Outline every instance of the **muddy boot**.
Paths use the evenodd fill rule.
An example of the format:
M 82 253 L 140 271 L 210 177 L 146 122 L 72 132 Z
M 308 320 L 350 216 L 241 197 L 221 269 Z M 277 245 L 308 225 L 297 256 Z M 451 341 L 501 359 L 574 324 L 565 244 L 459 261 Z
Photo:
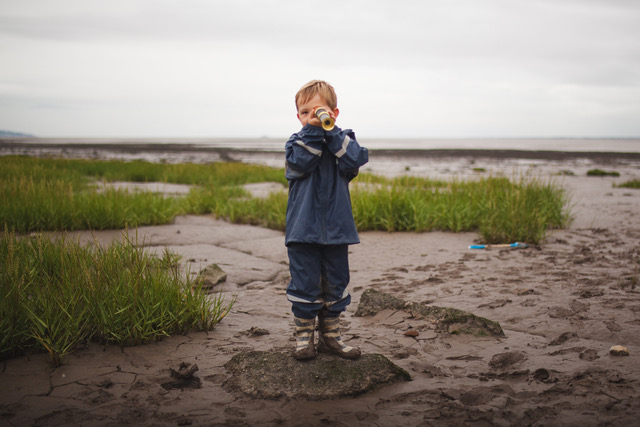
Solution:
M 340 317 L 325 318 L 321 313 L 318 318 L 319 320 L 319 341 L 318 343 L 319 351 L 331 353 L 347 359 L 358 359 L 361 354 L 359 348 L 351 347 L 343 343 L 340 332 Z
M 305 319 L 294 317 L 296 342 L 296 348 L 293 354 L 294 358 L 300 360 L 304 360 L 314 358 L 316 355 L 314 340 L 315 319 Z

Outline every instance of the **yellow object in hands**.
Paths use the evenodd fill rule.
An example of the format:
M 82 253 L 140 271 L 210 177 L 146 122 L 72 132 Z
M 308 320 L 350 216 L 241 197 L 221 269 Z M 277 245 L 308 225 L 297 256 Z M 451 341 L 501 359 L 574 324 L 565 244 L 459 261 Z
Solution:
M 333 129 L 335 125 L 335 120 L 330 116 L 326 110 L 322 108 L 319 108 L 314 111 L 315 116 L 319 119 L 324 130 L 329 131 Z

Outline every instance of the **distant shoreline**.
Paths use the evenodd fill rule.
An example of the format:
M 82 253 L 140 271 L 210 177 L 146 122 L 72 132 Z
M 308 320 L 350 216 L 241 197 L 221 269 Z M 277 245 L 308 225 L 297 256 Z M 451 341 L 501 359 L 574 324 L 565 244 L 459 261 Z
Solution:
M 530 150 L 480 149 L 429 149 L 425 150 L 372 150 L 373 153 L 386 157 L 425 157 L 440 158 L 461 157 L 482 158 L 505 159 L 509 158 L 518 159 L 529 159 L 550 160 L 557 161 L 570 160 L 582 158 L 602 162 L 618 160 L 640 160 L 640 153 L 624 152 L 577 151 Z
M 224 158 L 233 154 L 260 153 L 269 154 L 282 153 L 284 150 L 219 147 L 209 147 L 193 144 L 159 143 L 66 143 L 26 142 L 15 139 L 5 138 L 0 140 L 0 155 L 20 154 L 25 155 L 35 155 L 44 150 L 50 155 L 58 152 L 67 156 L 73 152 L 77 153 L 79 157 L 85 157 L 90 153 L 97 151 L 118 153 L 132 155 L 139 153 L 157 154 L 164 153 L 168 154 L 177 153 L 215 153 Z M 573 151 L 502 149 L 454 149 L 370 149 L 372 156 L 379 157 L 402 158 L 409 157 L 432 158 L 453 158 L 458 157 L 504 159 L 533 159 L 558 161 L 578 159 L 583 158 L 595 161 L 606 162 L 624 160 L 636 161 L 640 160 L 640 152 Z

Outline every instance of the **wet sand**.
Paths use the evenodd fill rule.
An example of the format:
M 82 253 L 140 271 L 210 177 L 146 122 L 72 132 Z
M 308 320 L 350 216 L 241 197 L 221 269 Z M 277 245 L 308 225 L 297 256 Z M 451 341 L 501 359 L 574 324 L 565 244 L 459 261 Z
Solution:
M 4 361 L 0 375 L 0 425 L 356 425 L 633 425 L 640 414 L 640 191 L 613 187 L 614 183 L 640 178 L 640 160 L 624 155 L 531 158 L 512 153 L 448 153 L 444 156 L 373 152 L 365 170 L 392 175 L 407 173 L 440 178 L 531 174 L 556 181 L 570 192 L 575 222 L 567 229 L 552 232 L 541 246 L 524 249 L 469 250 L 478 236 L 473 233 L 361 233 L 361 244 L 351 247 L 351 291 L 354 298 L 343 323 L 344 339 L 367 353 L 381 353 L 411 374 L 411 382 L 385 386 L 354 398 L 321 401 L 293 400 L 257 400 L 224 390 L 223 385 L 229 375 L 223 365 L 242 350 L 290 351 L 293 345 L 290 308 L 283 291 L 289 278 L 283 233 L 256 227 L 230 224 L 207 216 L 181 216 L 171 225 L 138 228 L 138 238 L 153 252 L 168 248 L 182 255 L 194 273 L 209 263 L 218 263 L 229 275 L 221 290 L 229 297 L 238 296 L 233 309 L 214 331 L 171 337 L 154 344 L 123 348 L 92 345 L 66 357 L 62 367 L 52 369 L 43 353 Z M 369 287 L 412 301 L 458 308 L 500 323 L 507 337 L 498 339 L 439 333 L 428 322 L 412 319 L 402 312 L 384 312 L 372 317 L 354 317 L 360 296 Z M 184 362 L 198 364 L 199 388 L 167 389 L 170 372 Z M 225 152 L 231 159 L 282 165 L 281 153 Z M 122 237 L 121 230 L 77 233 L 82 240 L 98 239 L 106 243 Z M 159 158 L 159 153 L 114 151 L 110 154 L 97 153 L 105 158 Z M 620 177 L 585 177 L 587 170 L 596 168 L 620 172 Z M 628 347 L 630 356 L 611 356 L 608 351 L 613 344 Z M 179 151 L 165 153 L 166 161 L 178 161 L 193 154 Z M 270 332 L 263 336 L 249 332 L 256 327 Z M 416 338 L 403 335 L 409 329 L 420 331 Z M 68 150 L 66 156 L 84 156 L 83 152 Z

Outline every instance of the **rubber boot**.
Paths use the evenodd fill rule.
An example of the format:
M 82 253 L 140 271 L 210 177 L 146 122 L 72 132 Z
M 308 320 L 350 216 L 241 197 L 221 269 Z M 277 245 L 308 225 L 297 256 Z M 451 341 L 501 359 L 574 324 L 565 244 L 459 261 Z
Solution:
M 294 358 L 298 360 L 304 360 L 314 358 L 316 355 L 314 340 L 315 323 L 315 319 L 305 319 L 294 317 L 296 344 L 296 348 L 293 354 Z
M 319 340 L 318 345 L 319 351 L 331 353 L 346 359 L 357 359 L 360 357 L 361 353 L 358 348 L 349 346 L 343 343 L 340 332 L 340 316 L 328 318 L 321 314 L 318 316 L 319 322 Z

